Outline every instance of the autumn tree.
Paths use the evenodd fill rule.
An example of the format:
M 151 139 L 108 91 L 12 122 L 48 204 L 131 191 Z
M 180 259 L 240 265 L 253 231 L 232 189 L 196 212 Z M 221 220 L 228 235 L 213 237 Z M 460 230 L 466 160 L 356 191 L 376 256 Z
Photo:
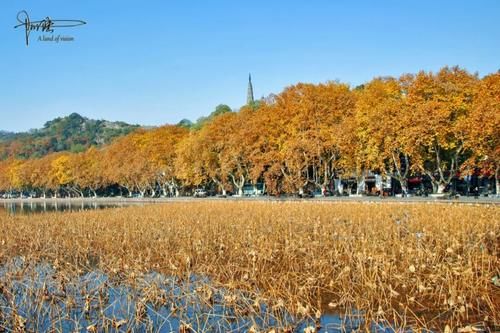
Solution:
M 418 73 L 409 86 L 407 95 L 408 115 L 403 123 L 405 142 L 405 147 L 414 147 L 411 155 L 412 161 L 412 168 L 426 175 L 431 179 L 435 193 L 442 193 L 464 161 L 466 135 L 458 129 L 461 119 L 469 117 L 474 97 L 475 87 L 478 81 L 477 77 L 457 67 L 450 68 L 445 67 L 436 74 L 423 72 Z
M 51 175 L 52 161 L 60 155 L 58 154 L 50 154 L 38 159 L 30 160 L 27 166 L 30 171 L 30 182 L 32 185 L 32 187 L 40 192 L 42 197 L 45 198 L 48 192 L 52 191 L 54 194 L 58 189 L 58 184 L 53 182 L 50 176 Z
M 331 181 L 338 170 L 338 161 L 344 149 L 343 137 L 345 128 L 344 123 L 347 118 L 352 117 L 354 108 L 354 96 L 347 85 L 334 82 L 324 84 L 315 85 L 309 84 L 300 84 L 288 88 L 275 98 L 275 103 L 271 105 L 264 105 L 257 110 L 257 114 L 263 118 L 261 125 L 264 130 L 263 137 L 257 142 L 260 146 L 260 150 L 264 152 L 263 161 L 258 158 L 254 164 L 265 170 L 265 176 L 282 177 L 283 190 L 292 192 L 301 191 L 307 184 L 311 183 L 318 187 L 322 186 L 326 187 Z M 277 175 L 277 170 L 281 175 Z
M 363 88 L 358 90 L 358 98 L 356 104 L 356 124 L 357 149 L 356 156 L 358 163 L 362 165 L 361 169 L 376 171 L 395 179 L 400 183 L 403 193 L 407 193 L 407 178 L 409 174 L 409 157 L 411 150 L 404 138 L 405 134 L 405 118 L 412 116 L 406 107 L 405 98 L 405 77 L 400 80 L 392 78 L 377 78 L 366 84 Z
M 25 162 L 21 160 L 17 159 L 11 159 L 6 171 L 7 171 L 7 178 L 9 186 L 9 191 L 15 190 L 22 191 L 26 186 L 26 182 L 25 175 L 23 172 L 23 166 Z
M 248 129 L 249 135 L 248 139 L 250 142 L 247 146 L 247 157 L 249 164 L 249 178 L 255 183 L 261 178 L 269 193 L 278 194 L 283 191 L 284 176 L 281 170 L 281 165 L 279 155 L 281 136 L 279 122 L 275 104 L 261 103 L 257 109 L 250 108 L 252 115 L 248 117 L 247 122 L 243 127 Z
M 499 184 L 500 171 L 500 73 L 496 73 L 487 76 L 482 79 L 477 86 L 477 93 L 472 104 L 471 110 L 468 117 L 463 117 L 459 126 L 459 131 L 465 134 L 467 139 L 464 143 L 464 148 L 470 153 L 470 157 L 465 166 L 468 167 L 478 167 L 482 169 L 484 173 L 494 173 L 497 196 L 500 192 L 500 182 Z
M 198 157 L 202 150 L 200 137 L 198 131 L 193 131 L 188 134 L 188 136 L 177 145 L 176 152 L 177 157 L 174 163 L 175 173 L 175 177 L 186 186 L 198 186 L 209 181 L 207 173 L 205 171 L 204 162 Z
M 53 192 L 57 198 L 58 190 L 59 189 L 68 191 L 74 180 L 71 170 L 71 158 L 70 154 L 62 153 L 50 162 L 50 170 L 48 176 L 51 182 L 52 188 L 58 188 Z
M 76 187 L 77 192 L 82 196 L 84 196 L 84 191 L 89 190 L 95 198 L 97 195 L 97 189 L 105 187 L 109 184 L 106 180 L 103 170 L 103 153 L 99 150 L 91 146 L 87 151 L 76 155 L 72 158 L 70 167 L 73 171 L 73 181 Z
M 244 107 L 237 113 L 230 113 L 230 116 L 224 117 L 224 132 L 228 134 L 224 140 L 224 148 L 221 152 L 220 156 L 222 173 L 228 175 L 234 186 L 237 189 L 239 197 L 243 195 L 243 188 L 246 183 L 251 182 L 255 183 L 257 179 L 251 177 L 250 173 L 251 165 L 251 161 L 249 157 L 251 151 L 250 146 L 259 134 L 255 132 L 255 128 L 252 127 L 251 119 L 253 115 L 253 110 L 248 107 Z
M 164 196 L 168 193 L 173 196 L 178 196 L 179 192 L 180 182 L 176 176 L 175 163 L 177 156 L 177 147 L 181 141 L 185 139 L 189 132 L 186 128 L 168 125 L 144 133 L 145 142 L 143 147 L 147 156 L 144 162 L 148 164 L 156 176 L 156 180 L 162 190 Z
M 232 120 L 236 116 L 232 111 L 218 115 L 206 124 L 199 130 L 191 133 L 187 141 L 179 146 L 177 167 L 179 178 L 183 179 L 185 183 L 197 186 L 203 183 L 213 182 L 224 195 L 230 184 L 228 169 L 223 166 L 223 156 L 228 150 L 228 145 L 232 131 Z
M 9 175 L 9 171 L 10 163 L 12 161 L 5 160 L 4 161 L 0 161 L 0 192 L 10 192 L 11 188 L 12 188 Z
M 119 139 L 114 142 L 103 151 L 103 170 L 105 179 L 111 183 L 109 184 L 116 184 L 127 191 L 127 195 L 131 196 L 136 189 L 137 178 L 136 175 L 141 170 L 137 170 L 138 159 L 142 158 L 138 154 L 137 148 L 132 138 L 137 135 L 137 131 L 127 136 Z
M 122 173 L 128 181 L 132 183 L 132 188 L 138 191 L 141 197 L 144 197 L 148 191 L 153 191 L 156 183 L 157 176 L 155 167 L 150 162 L 148 148 L 148 138 L 145 130 L 139 130 L 125 138 L 126 147 L 123 147 L 127 150 L 121 152 L 126 154 L 126 159 L 121 164 Z

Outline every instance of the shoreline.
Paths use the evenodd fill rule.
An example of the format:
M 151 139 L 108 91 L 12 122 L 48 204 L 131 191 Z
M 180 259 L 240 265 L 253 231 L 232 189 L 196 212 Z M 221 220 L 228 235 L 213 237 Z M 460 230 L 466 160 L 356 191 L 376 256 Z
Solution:
M 247 201 L 292 202 L 353 202 L 376 203 L 430 203 L 453 204 L 491 204 L 496 205 L 500 204 L 500 198 L 492 197 L 481 197 L 477 198 L 471 197 L 462 197 L 455 199 L 448 199 L 436 197 L 408 197 L 404 198 L 398 197 L 372 197 L 368 196 L 354 197 L 324 197 L 306 198 L 284 197 L 233 197 L 224 198 L 220 197 L 195 198 L 191 197 L 153 198 L 138 198 L 116 197 L 99 197 L 95 198 L 91 197 L 55 198 L 24 198 L 0 199 L 0 203 L 15 204 L 44 203 L 79 203 L 84 202 L 107 203 L 129 203 L 131 204 L 152 203 L 187 202 L 214 201 Z

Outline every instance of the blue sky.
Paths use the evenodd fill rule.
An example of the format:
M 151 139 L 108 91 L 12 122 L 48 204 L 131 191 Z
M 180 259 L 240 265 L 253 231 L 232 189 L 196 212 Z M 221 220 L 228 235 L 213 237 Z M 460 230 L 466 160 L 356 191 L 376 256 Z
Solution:
M 500 0 L 457 1 L 342 1 L 326 0 L 297 1 L 171 0 L 132 1 L 122 0 L 2 0 L 0 4 L 0 130 L 21 131 L 41 127 L 46 120 L 76 112 L 91 118 L 118 120 L 147 125 L 176 123 L 183 118 L 194 119 L 211 112 L 221 102 L 237 108 L 245 104 L 248 72 L 252 73 L 256 98 L 281 91 L 284 87 L 299 82 L 323 82 L 337 79 L 355 86 L 380 75 L 398 75 L 419 70 L 436 70 L 445 65 L 458 65 L 482 76 L 500 70 Z M 32 33 L 30 47 L 25 47 L 23 31 L 14 29 L 17 13 L 23 9 L 29 12 L 31 20 L 40 20 L 49 15 L 52 19 L 80 19 L 89 22 L 85 27 L 56 30 L 55 34 L 71 35 L 76 39 L 72 42 L 58 43 L 37 41 L 38 33 Z

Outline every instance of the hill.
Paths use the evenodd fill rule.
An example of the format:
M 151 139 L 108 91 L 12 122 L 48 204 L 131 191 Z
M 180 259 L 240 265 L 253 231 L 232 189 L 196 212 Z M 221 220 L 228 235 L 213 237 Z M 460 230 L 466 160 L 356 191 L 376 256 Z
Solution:
M 19 133 L 0 131 L 0 159 L 5 159 L 9 157 L 26 158 L 35 158 L 43 156 L 53 152 L 66 151 L 78 152 L 83 151 L 91 146 L 100 146 L 108 143 L 118 137 L 125 135 L 138 128 L 138 125 L 131 125 L 124 122 L 114 122 L 103 120 L 96 120 L 83 117 L 76 112 L 68 116 L 57 118 L 46 123 L 43 128 Z

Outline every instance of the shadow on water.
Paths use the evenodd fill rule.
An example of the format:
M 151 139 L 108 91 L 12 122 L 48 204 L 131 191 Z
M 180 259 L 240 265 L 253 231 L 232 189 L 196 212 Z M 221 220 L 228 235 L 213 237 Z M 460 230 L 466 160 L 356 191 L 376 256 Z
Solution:
M 166 276 L 153 272 L 127 282 L 119 277 L 112 278 L 99 271 L 92 271 L 73 278 L 69 278 L 58 273 L 52 266 L 40 264 L 34 267 L 24 263 L 22 258 L 17 258 L 8 264 L 0 267 L 0 331 L 4 330 L 8 332 L 17 330 L 43 332 L 96 332 L 100 331 L 123 332 L 269 332 L 273 328 L 277 332 L 350 332 L 364 329 L 365 325 L 362 314 L 354 312 L 348 319 L 332 314 L 322 316 L 319 321 L 309 318 L 298 318 L 287 311 L 284 306 L 270 306 L 270 300 L 261 298 L 257 293 L 215 287 L 208 277 L 192 275 L 184 279 Z M 393 330 L 375 323 L 370 326 L 371 332 L 395 332 Z
M 84 201 L 43 201 L 41 202 L 6 202 L 0 203 L 0 212 L 3 211 L 12 215 L 25 214 L 36 214 L 50 212 L 62 212 L 79 211 L 96 210 L 123 207 L 134 205 L 143 205 L 143 203 L 137 203 L 127 202 L 119 203 L 121 202 L 112 203 L 106 202 Z

